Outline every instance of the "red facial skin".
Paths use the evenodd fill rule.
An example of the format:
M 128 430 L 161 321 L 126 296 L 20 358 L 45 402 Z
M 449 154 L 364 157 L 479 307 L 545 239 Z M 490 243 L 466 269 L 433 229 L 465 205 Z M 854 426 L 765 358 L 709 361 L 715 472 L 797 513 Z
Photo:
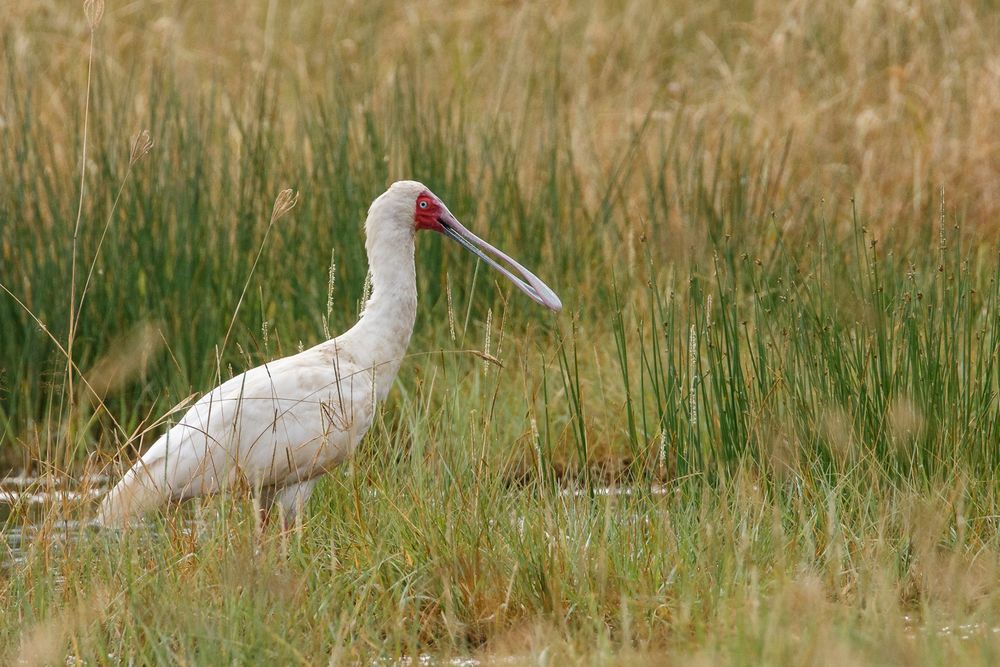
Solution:
M 426 230 L 442 232 L 444 228 L 439 221 L 442 211 L 441 203 L 427 190 L 418 195 L 415 205 L 414 222 L 416 230 Z

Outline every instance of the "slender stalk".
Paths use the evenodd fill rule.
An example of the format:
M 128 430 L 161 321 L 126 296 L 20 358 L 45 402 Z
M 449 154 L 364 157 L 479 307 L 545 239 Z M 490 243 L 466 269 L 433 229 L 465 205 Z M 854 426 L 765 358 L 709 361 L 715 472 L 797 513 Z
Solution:
M 84 114 L 78 203 L 72 238 L 69 321 L 66 347 L 65 351 L 67 360 L 66 368 L 68 412 L 67 423 L 72 424 L 75 403 L 73 349 L 78 323 L 76 297 L 76 281 L 79 235 L 85 194 L 91 90 L 96 37 L 96 25 L 92 24 L 90 32 Z

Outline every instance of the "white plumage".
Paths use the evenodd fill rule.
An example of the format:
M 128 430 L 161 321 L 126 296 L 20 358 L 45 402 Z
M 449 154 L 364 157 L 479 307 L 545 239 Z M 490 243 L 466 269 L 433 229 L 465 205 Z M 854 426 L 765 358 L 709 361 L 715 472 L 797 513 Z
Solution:
M 440 232 L 455 240 L 506 275 L 532 299 L 556 311 L 562 307 L 557 296 L 529 271 L 464 228 L 437 197 L 419 182 L 398 181 L 372 203 L 364 228 L 373 292 L 358 323 L 342 335 L 294 355 L 272 361 L 234 377 L 206 394 L 171 428 L 150 447 L 102 501 L 99 519 L 107 525 L 124 526 L 164 503 L 214 493 L 241 479 L 261 495 L 262 506 L 280 505 L 287 522 L 308 499 L 318 477 L 350 456 L 369 428 L 377 406 L 390 389 L 406 351 L 414 325 L 417 301 L 414 259 L 415 232 L 422 229 Z M 482 251 L 486 250 L 510 265 L 520 278 Z

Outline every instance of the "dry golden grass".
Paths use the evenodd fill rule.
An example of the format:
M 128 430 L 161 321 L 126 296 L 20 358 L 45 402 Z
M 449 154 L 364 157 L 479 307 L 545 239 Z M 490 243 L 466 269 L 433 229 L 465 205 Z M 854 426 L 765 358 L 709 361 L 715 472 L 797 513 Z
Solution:
M 911 225 L 935 207 L 940 187 L 972 228 L 995 232 L 1000 194 L 1000 16 L 986 3 L 964 2 L 679 2 L 472 2 L 458 6 L 444 1 L 338 3 L 261 1 L 240 6 L 174 1 L 109 6 L 100 29 L 100 55 L 112 77 L 138 77 L 137 94 L 129 103 L 140 116 L 148 103 L 142 92 L 168 66 L 191 91 L 222 84 L 234 105 L 249 103 L 240 92 L 257 77 L 276 77 L 299 92 L 340 86 L 354 94 L 358 111 L 378 108 L 400 77 L 419 77 L 419 88 L 430 97 L 459 102 L 471 126 L 503 117 L 529 141 L 535 115 L 550 112 L 553 95 L 566 112 L 564 131 L 571 137 L 580 178 L 599 182 L 608 161 L 649 114 L 652 134 L 681 120 L 683 128 L 704 128 L 707 140 L 697 148 L 712 157 L 715 145 L 737 132 L 746 151 L 780 154 L 786 138 L 791 137 L 787 166 L 779 183 L 783 196 L 856 201 L 886 224 Z M 39 112 L 55 129 L 79 114 L 78 89 L 65 83 L 78 80 L 89 28 L 75 3 L 40 0 L 6 4 L 0 11 L 0 29 L 24 78 L 15 79 L 46 101 Z M 52 148 L 64 160 L 76 159 L 66 145 Z M 277 121 L 294 125 L 293 116 L 279 112 Z

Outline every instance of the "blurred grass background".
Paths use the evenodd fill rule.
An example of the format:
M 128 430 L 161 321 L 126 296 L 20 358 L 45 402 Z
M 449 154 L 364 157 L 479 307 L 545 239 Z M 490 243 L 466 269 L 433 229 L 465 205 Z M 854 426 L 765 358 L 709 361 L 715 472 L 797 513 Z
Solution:
M 391 658 L 418 653 L 553 656 L 564 661 L 640 660 L 662 653 L 709 662 L 893 662 L 991 661 L 996 655 L 1000 437 L 997 224 L 1000 160 L 1000 14 L 992 3 L 778 2 L 382 3 L 259 2 L 232 5 L 176 1 L 111 4 L 96 32 L 86 162 L 81 162 L 90 31 L 79 4 L 36 1 L 0 6 L 0 281 L 63 343 L 69 332 L 74 223 L 84 174 L 76 295 L 94 262 L 73 348 L 74 361 L 106 399 L 100 409 L 79 384 L 69 393 L 65 357 L 13 297 L 0 294 L 0 460 L 6 470 L 74 476 L 130 456 L 159 433 L 154 420 L 180 401 L 235 373 L 347 329 L 356 317 L 366 276 L 361 227 L 368 203 L 396 178 L 422 179 L 470 227 L 544 277 L 567 304 L 563 315 L 549 316 L 437 237 L 418 238 L 418 327 L 394 393 L 355 462 L 320 488 L 304 531 L 255 543 L 253 518 L 243 505 L 191 533 L 168 522 L 122 544 L 35 539 L 3 584 L 3 607 L 21 610 L 0 627 L 3 644 L 37 656 L 87 656 L 101 664 L 132 653 L 152 663 Z M 298 205 L 266 234 L 274 196 L 288 186 L 302 192 Z M 289 584 L 243 586 L 238 575 L 252 563 Z M 40 533 L 87 509 L 71 503 L 44 515 Z M 262 252 L 225 350 L 221 345 L 260 247 Z M 140 129 L 150 133 L 151 151 L 131 164 L 130 147 Z M 7 527 L 38 520 L 29 506 L 14 506 Z M 607 482 L 634 486 L 637 497 L 603 497 Z M 495 354 L 503 368 L 457 350 Z

